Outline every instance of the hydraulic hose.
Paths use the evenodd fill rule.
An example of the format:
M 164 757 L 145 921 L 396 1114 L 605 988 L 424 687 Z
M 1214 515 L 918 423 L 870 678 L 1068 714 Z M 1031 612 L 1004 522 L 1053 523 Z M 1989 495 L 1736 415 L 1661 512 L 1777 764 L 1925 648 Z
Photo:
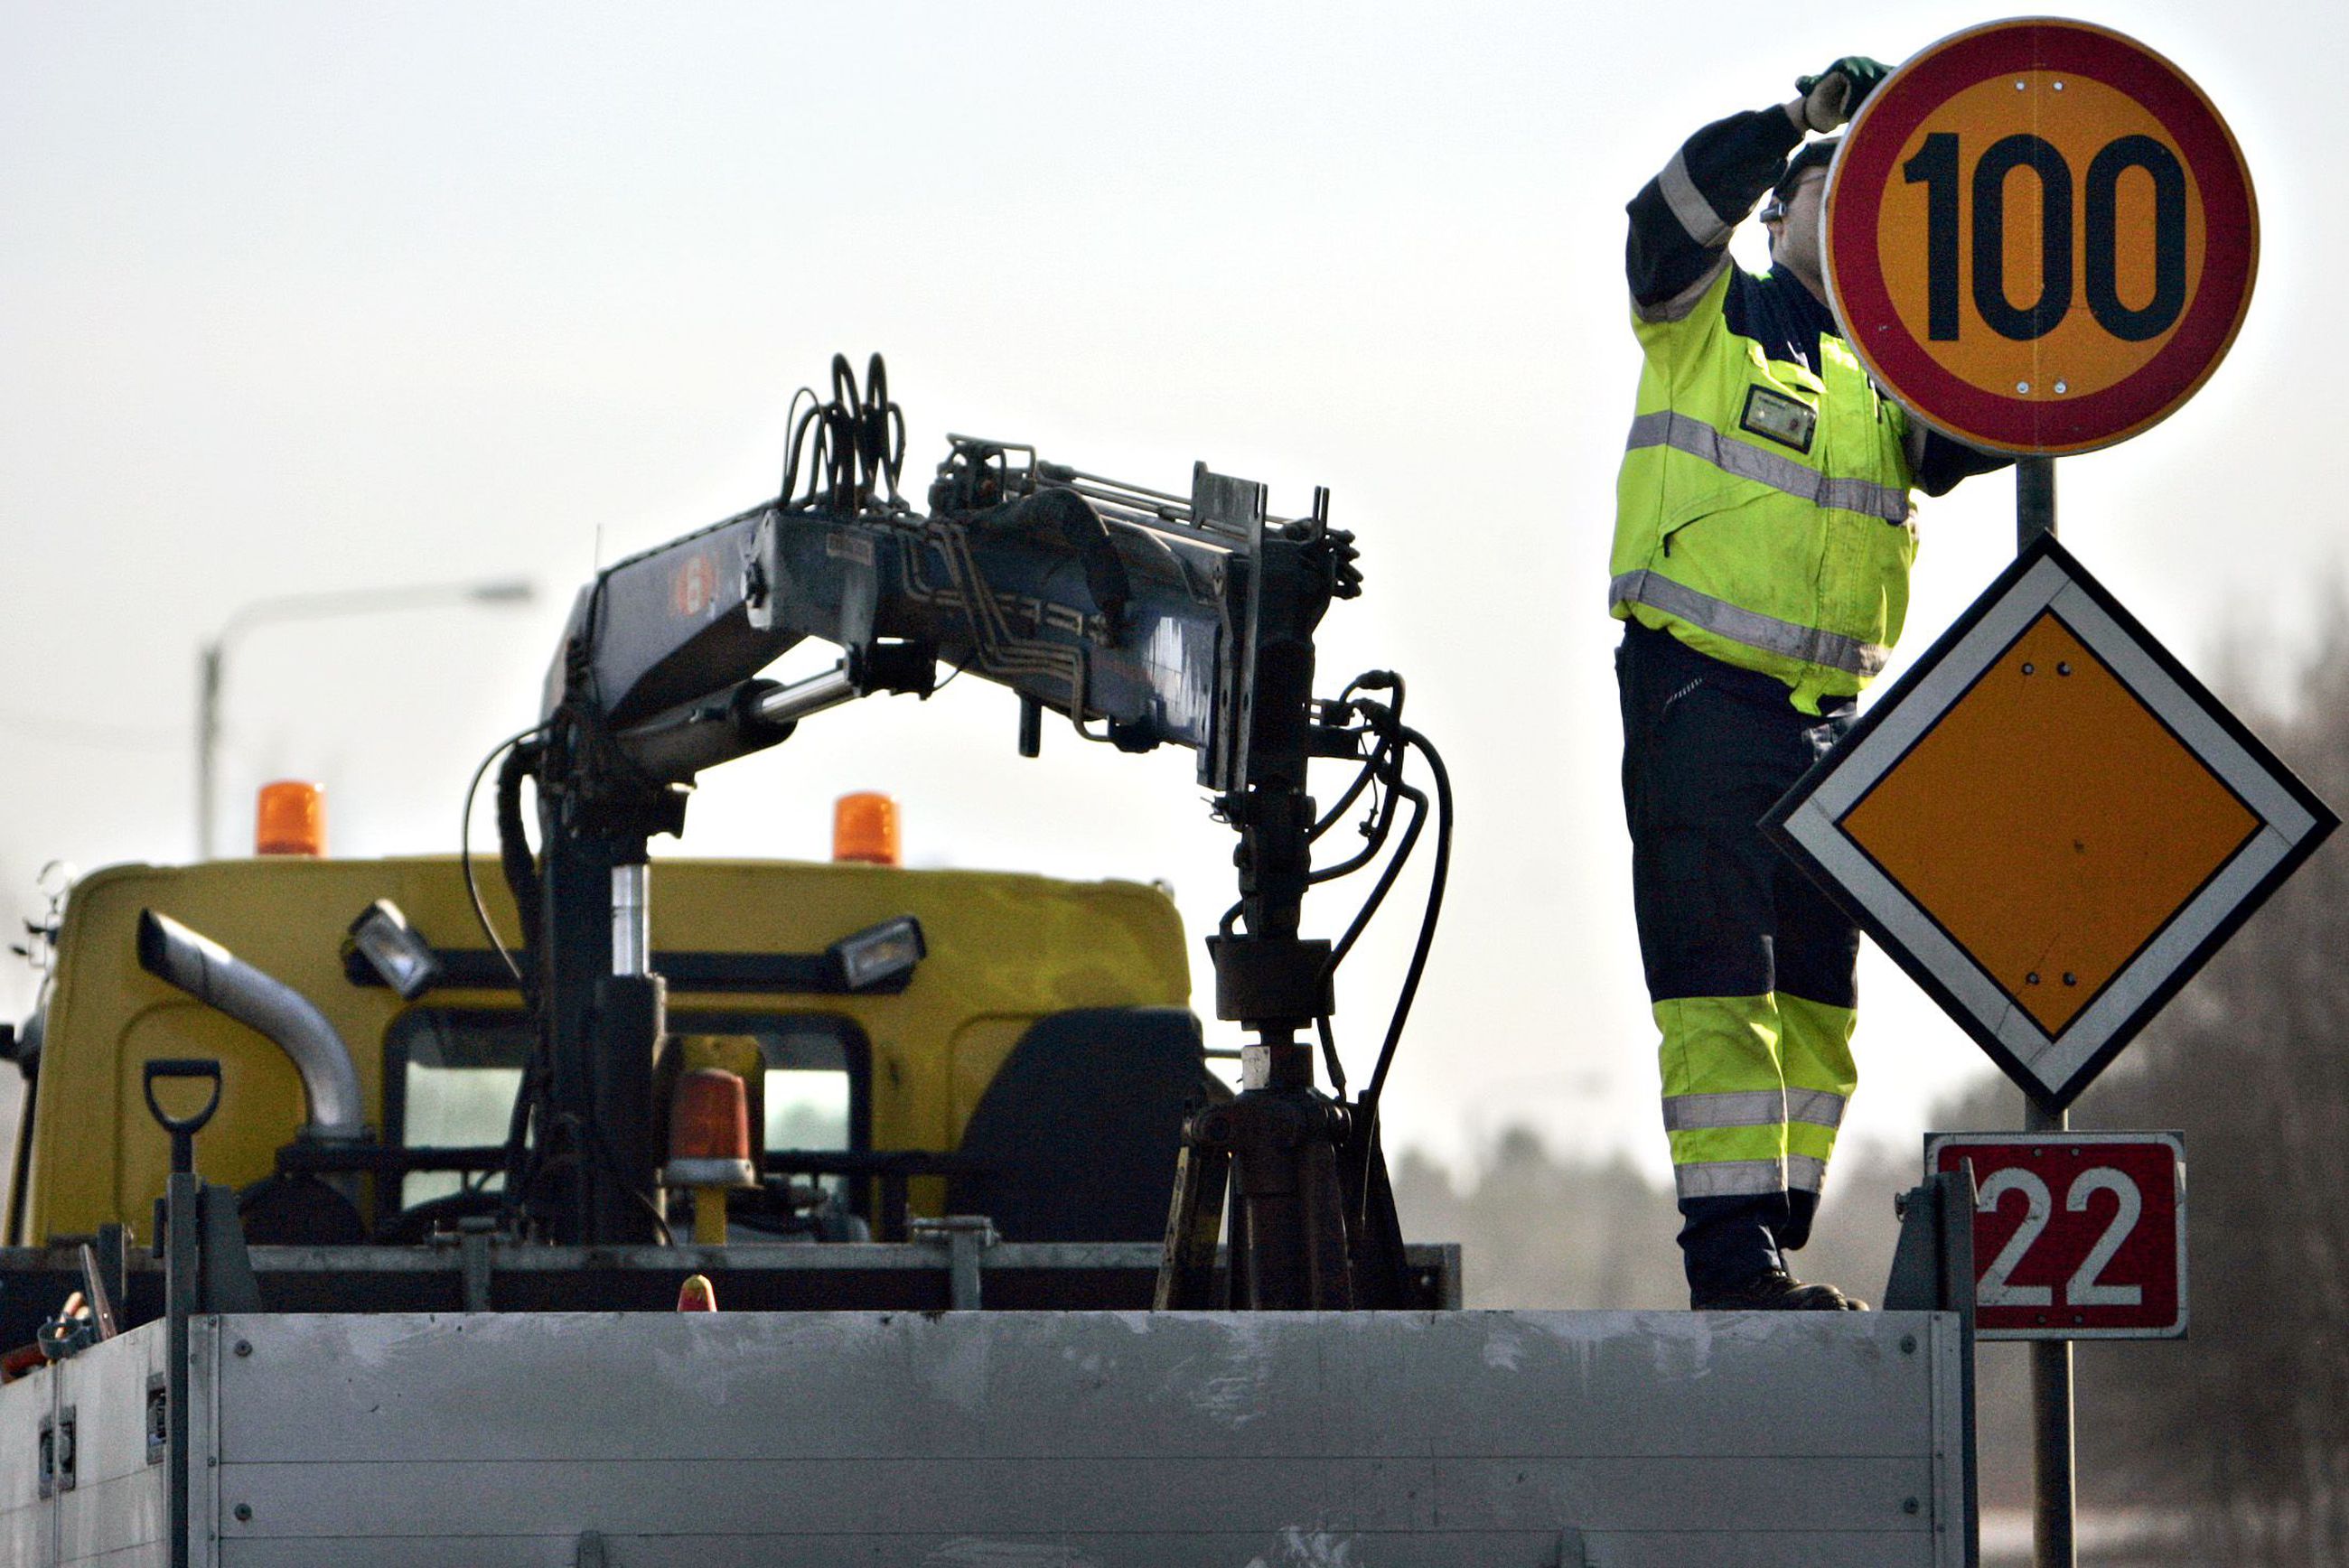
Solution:
M 522 799 L 522 781 L 534 777 L 540 748 L 525 738 L 510 747 L 496 779 L 495 810 L 502 873 L 520 915 L 523 950 L 535 954 L 539 949 L 543 923 L 542 908 L 543 894 L 526 833 Z

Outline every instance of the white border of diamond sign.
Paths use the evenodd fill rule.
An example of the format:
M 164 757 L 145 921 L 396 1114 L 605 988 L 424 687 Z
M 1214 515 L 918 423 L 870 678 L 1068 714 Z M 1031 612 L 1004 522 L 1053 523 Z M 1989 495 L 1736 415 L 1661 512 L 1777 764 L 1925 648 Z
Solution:
M 2026 550 L 1825 758 L 1763 820 L 1763 830 L 1865 926 L 1877 942 L 1972 1036 L 2017 1084 L 2052 1110 L 2067 1105 L 2338 823 L 2335 815 L 2175 660 L 2051 535 Z M 2260 820 L 2260 829 L 2121 968 L 2085 1008 L 2051 1037 L 1923 908 L 1842 830 L 1840 823 L 2045 611 L 2052 612 Z

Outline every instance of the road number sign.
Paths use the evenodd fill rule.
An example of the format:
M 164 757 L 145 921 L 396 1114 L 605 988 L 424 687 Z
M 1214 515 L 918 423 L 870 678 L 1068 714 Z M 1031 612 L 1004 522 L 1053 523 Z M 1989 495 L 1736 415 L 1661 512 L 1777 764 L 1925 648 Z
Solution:
M 2123 439 L 2167 416 L 2200 387 L 2230 344 L 2249 303 L 2257 253 L 2256 209 L 2247 171 L 2225 124 L 2194 84 L 2158 56 L 2116 33 L 2077 22 L 2034 20 L 1994 24 L 1953 36 L 1904 64 L 1863 105 L 1832 168 L 1826 194 L 1826 281 L 1851 345 L 1880 383 L 1930 423 L 1976 445 L 2041 455 L 2081 451 Z
M 2175 1133 L 2067 1132 L 1932 1135 L 1927 1144 L 1927 1173 L 1953 1171 L 1971 1161 L 1977 1190 L 1974 1243 L 1978 1334 L 1984 1339 L 2148 1338 L 2182 1336 L 2187 1329 L 2185 1171 L 2182 1139 Z

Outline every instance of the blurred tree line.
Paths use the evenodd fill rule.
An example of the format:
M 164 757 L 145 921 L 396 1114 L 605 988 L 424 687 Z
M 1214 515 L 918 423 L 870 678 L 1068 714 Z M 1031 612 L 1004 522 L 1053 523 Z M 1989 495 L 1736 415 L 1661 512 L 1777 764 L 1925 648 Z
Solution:
M 2335 833 L 2245 926 L 2075 1110 L 2075 1126 L 2182 1130 L 2189 1164 L 2190 1336 L 2186 1342 L 2084 1345 L 2078 1350 L 2083 1470 L 2118 1501 L 2192 1509 L 2196 1554 L 2226 1564 L 2349 1564 L 2349 833 Z M 2349 615 L 2333 614 L 2329 645 L 2303 674 L 2286 712 L 2251 717 L 2253 729 L 2336 811 L 2349 806 Z
M 2190 1337 L 2182 1341 L 2081 1342 L 2075 1348 L 2081 1510 L 2138 1517 L 2160 1543 L 2083 1549 L 2083 1563 L 2244 1565 L 2349 1564 L 2349 831 L 2327 841 L 2074 1108 L 2075 1127 L 2183 1132 L 2189 1158 Z M 1672 1308 L 1683 1305 L 1672 1197 L 1627 1164 L 1594 1165 L 1555 1157 L 1527 1130 L 1505 1133 L 1478 1171 L 1459 1181 L 1415 1152 L 1397 1161 L 1394 1181 L 1408 1235 L 1463 1242 L 1470 1306 Z M 1872 1300 L 1881 1292 L 1896 1233 L 1889 1195 L 1918 1181 L 1921 1151 L 1852 1149 L 1840 1154 L 1815 1241 L 1795 1261 L 1798 1274 L 1837 1282 Z M 2349 806 L 2349 613 L 2279 712 L 2258 714 L 2236 678 L 2229 705 L 2336 811 Z M 2027 1347 L 1985 1344 L 1979 1358 L 1982 1498 L 1987 1508 L 2029 1505 Z M 2022 1125 L 2020 1091 L 1992 1077 L 1935 1115 L 1933 1130 L 2009 1130 Z

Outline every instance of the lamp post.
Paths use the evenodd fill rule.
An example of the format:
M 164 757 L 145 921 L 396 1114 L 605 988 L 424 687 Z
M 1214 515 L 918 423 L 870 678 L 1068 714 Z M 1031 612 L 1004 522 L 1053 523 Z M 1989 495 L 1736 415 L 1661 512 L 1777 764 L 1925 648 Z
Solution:
M 257 624 L 466 603 L 518 604 L 533 601 L 535 586 L 526 580 L 502 580 L 469 583 L 426 584 L 391 588 L 344 590 L 276 596 L 249 603 L 236 610 L 202 646 L 196 744 L 198 855 L 210 860 L 214 852 L 216 770 L 223 673 L 226 655 L 235 638 Z

